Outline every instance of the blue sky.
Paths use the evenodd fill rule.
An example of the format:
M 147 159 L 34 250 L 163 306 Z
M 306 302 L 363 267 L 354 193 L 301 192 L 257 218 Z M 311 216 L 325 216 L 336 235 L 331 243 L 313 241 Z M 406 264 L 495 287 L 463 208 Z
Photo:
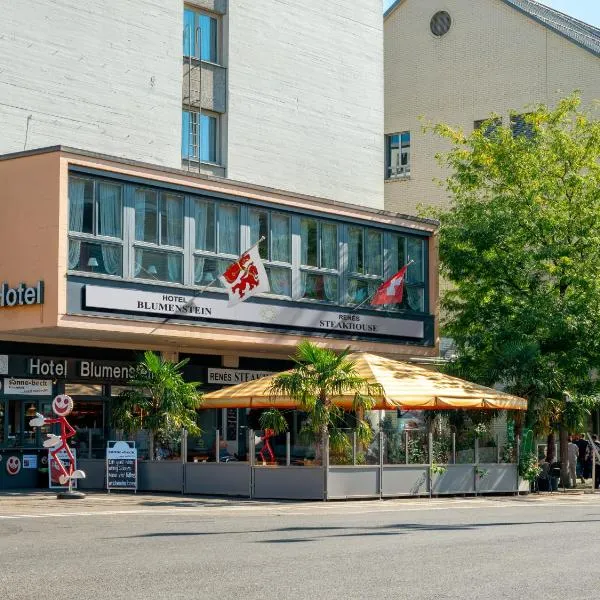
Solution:
M 537 0 L 544 4 L 600 28 L 600 0 Z M 393 2 L 393 0 L 384 0 L 384 8 L 387 9 Z

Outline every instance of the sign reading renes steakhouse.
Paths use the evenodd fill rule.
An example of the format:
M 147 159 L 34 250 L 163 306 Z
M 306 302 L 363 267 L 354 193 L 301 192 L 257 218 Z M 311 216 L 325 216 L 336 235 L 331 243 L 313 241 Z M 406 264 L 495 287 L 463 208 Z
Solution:
M 370 315 L 358 314 L 349 309 L 345 311 L 336 311 L 326 307 L 301 307 L 288 303 L 266 305 L 252 302 L 245 302 L 229 308 L 226 298 L 197 298 L 182 295 L 85 285 L 85 308 L 89 310 L 159 315 L 214 322 L 222 321 L 250 323 L 267 326 L 286 326 L 298 329 L 309 329 L 347 335 L 362 335 L 367 334 L 385 337 L 403 337 L 420 339 L 424 338 L 424 325 L 422 321 L 385 315 Z

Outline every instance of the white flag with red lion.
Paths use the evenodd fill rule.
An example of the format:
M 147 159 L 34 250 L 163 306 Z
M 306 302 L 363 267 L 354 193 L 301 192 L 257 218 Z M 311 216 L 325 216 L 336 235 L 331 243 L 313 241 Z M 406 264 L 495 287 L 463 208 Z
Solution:
M 267 274 L 259 254 L 258 244 L 247 251 L 220 276 L 219 278 L 229 292 L 229 302 L 228 306 L 231 307 L 257 294 L 267 292 L 270 290 Z

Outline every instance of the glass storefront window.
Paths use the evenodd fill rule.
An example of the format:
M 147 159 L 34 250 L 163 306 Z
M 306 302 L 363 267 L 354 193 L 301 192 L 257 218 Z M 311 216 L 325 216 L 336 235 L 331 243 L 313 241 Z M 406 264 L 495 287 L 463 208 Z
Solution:
M 65 386 L 65 394 L 72 396 L 84 396 L 103 395 L 103 386 L 100 384 L 67 383 L 66 383 Z
M 5 421 L 6 405 L 4 401 L 0 399 L 0 445 L 4 443 L 5 441 L 4 437 L 5 425 Z

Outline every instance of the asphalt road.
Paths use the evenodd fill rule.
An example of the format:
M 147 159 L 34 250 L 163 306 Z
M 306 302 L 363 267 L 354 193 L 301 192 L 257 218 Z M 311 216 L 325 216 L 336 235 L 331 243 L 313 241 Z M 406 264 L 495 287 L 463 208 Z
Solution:
M 11 600 L 30 599 L 246 599 L 466 599 L 590 599 L 598 596 L 600 563 L 600 499 L 596 497 L 561 498 L 556 496 L 541 500 L 479 499 L 300 504 L 235 503 L 154 498 L 125 504 L 103 498 L 100 504 L 79 503 L 14 505 L 6 497 L 0 497 L 0 598 Z

